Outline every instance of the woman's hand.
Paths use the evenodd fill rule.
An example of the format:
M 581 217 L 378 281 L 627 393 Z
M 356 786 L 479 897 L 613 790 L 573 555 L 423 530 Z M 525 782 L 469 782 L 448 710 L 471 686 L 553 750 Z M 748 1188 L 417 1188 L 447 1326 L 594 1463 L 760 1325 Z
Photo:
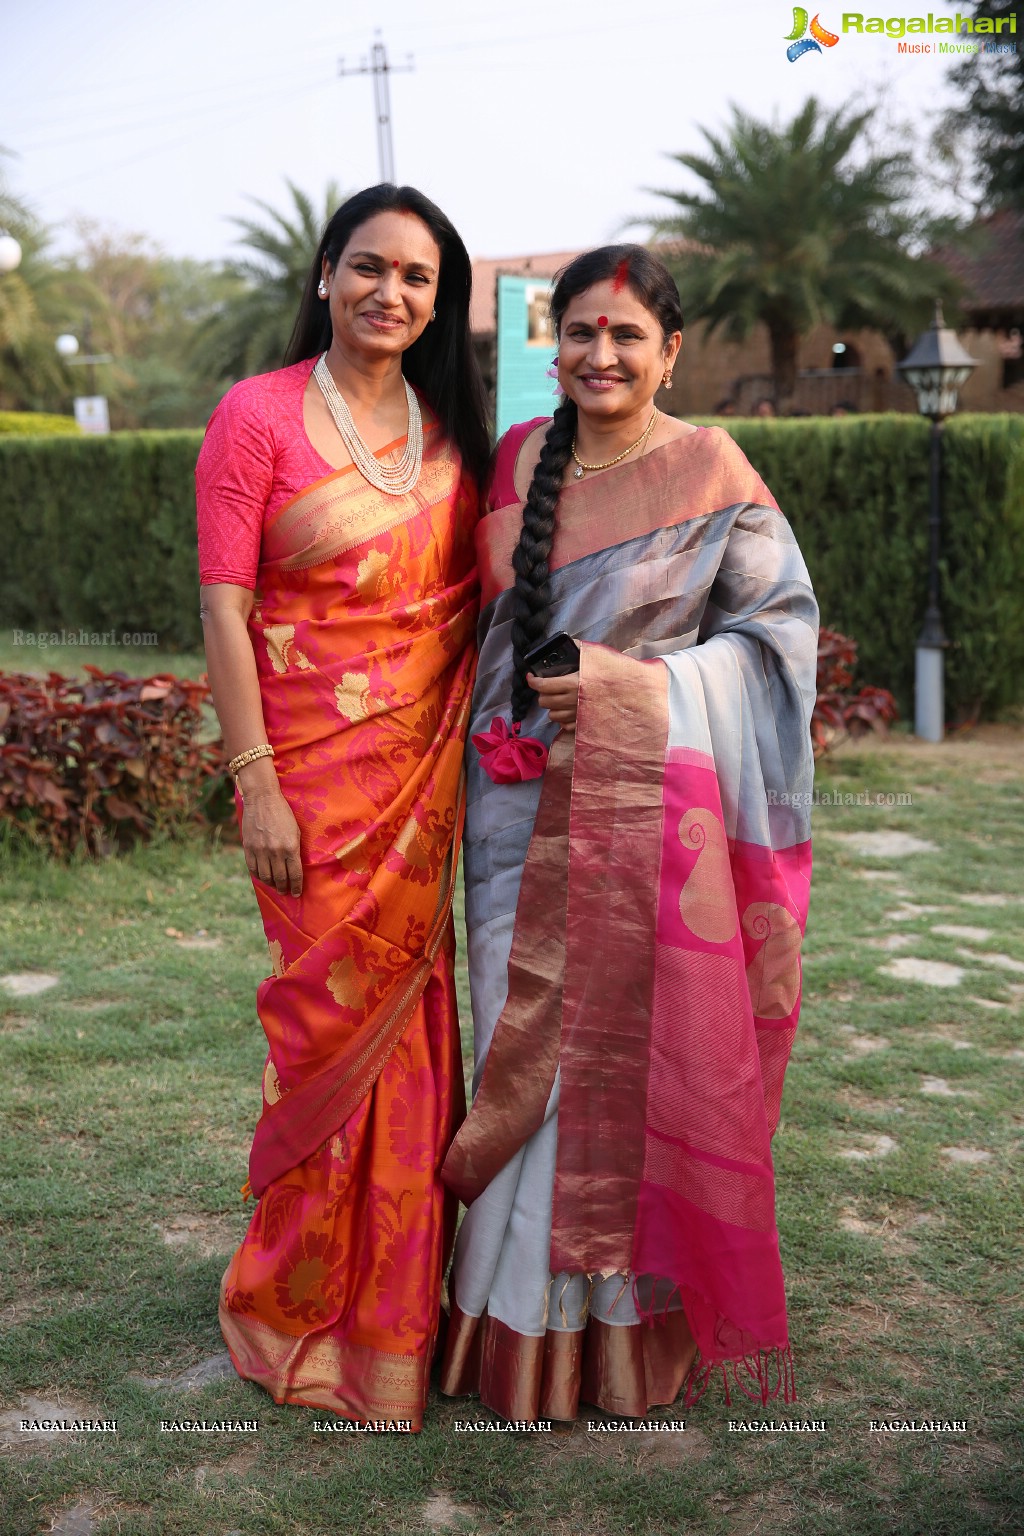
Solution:
M 542 706 L 547 709 L 552 720 L 568 731 L 575 730 L 578 706 L 579 672 L 563 676 L 553 677 L 539 677 L 531 673 L 527 675 L 527 682 L 537 693 Z
M 244 768 L 239 775 L 243 797 L 241 837 L 246 863 L 250 873 L 264 883 L 275 886 L 282 895 L 288 892 L 294 897 L 301 895 L 303 881 L 300 850 L 300 835 L 296 820 L 278 784 L 261 783 L 246 787 Z
M 201 611 L 211 692 L 222 730 L 226 759 L 268 741 L 253 647 L 247 625 L 253 604 L 253 591 L 230 583 L 212 583 L 201 588 Z M 302 890 L 299 828 L 281 789 L 272 758 L 260 757 L 243 766 L 236 778 L 243 798 L 242 841 L 247 866 L 253 877 L 297 898 Z

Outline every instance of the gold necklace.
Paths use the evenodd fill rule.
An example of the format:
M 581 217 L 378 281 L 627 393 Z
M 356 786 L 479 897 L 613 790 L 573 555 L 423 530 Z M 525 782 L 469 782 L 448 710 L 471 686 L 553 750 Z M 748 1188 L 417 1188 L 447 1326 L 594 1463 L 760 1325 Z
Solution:
M 626 457 L 636 449 L 645 445 L 653 430 L 659 413 L 655 407 L 651 418 L 642 434 L 635 442 L 613 458 L 603 463 L 592 464 L 586 463 L 578 457 L 576 449 L 576 438 L 574 434 L 571 449 L 571 455 L 577 466 L 573 472 L 574 478 L 578 480 L 582 479 L 585 471 L 597 471 L 606 469 L 616 464 Z

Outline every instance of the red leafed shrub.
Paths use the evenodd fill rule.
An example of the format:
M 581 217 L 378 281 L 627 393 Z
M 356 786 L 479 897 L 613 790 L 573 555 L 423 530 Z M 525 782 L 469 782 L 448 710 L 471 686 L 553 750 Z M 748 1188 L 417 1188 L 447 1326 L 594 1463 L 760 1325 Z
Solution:
M 822 756 L 847 736 L 856 737 L 871 730 L 884 735 L 890 723 L 899 717 L 893 694 L 886 689 L 864 686 L 855 694 L 852 689 L 857 656 L 857 642 L 837 632 L 822 627 L 819 634 L 817 662 L 817 696 L 811 722 L 811 734 L 815 758 Z
M 44 679 L 22 674 L 0 672 L 0 823 L 12 823 L 33 841 L 57 854 L 81 848 L 93 854 L 109 854 L 161 828 L 168 829 L 215 809 L 224 798 L 223 752 L 220 741 L 201 741 L 202 705 L 209 695 L 208 683 L 162 674 L 142 679 L 86 666 L 87 680 L 71 679 L 52 672 Z

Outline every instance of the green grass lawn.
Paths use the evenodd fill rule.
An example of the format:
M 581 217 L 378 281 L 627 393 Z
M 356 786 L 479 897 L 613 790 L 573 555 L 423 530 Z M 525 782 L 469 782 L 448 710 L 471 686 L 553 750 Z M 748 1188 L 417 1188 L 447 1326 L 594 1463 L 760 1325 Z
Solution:
M 87 1506 L 101 1536 L 325 1536 L 428 1531 L 733 1536 L 904 1536 L 1019 1531 L 1022 1397 L 1020 1386 L 1020 1143 L 1024 971 L 1024 817 L 1010 733 L 993 731 L 934 750 L 903 742 L 841 754 L 819 773 L 819 790 L 873 801 L 819 805 L 803 1014 L 776 1139 L 780 1228 L 800 1400 L 795 1409 L 726 1406 L 718 1390 L 686 1414 L 685 1434 L 614 1436 L 574 1429 L 548 1436 L 457 1435 L 453 1422 L 479 1410 L 433 1396 L 420 1437 L 328 1437 L 313 1432 L 314 1410 L 278 1407 L 256 1387 L 231 1378 L 186 1391 L 170 1379 L 223 1349 L 216 1321 L 217 1282 L 248 1217 L 238 1195 L 258 1106 L 263 1043 L 253 1004 L 267 955 L 240 851 L 190 840 L 96 865 L 7 858 L 0 874 L 0 974 L 54 974 L 58 984 L 33 996 L 0 995 L 0 1534 L 29 1536 Z M 119 1422 L 119 1434 L 65 1437 L 55 1446 L 10 1428 L 33 1401 Z M 161 1417 L 258 1418 L 259 1435 L 162 1435 Z M 828 1420 L 827 1433 L 740 1435 L 728 1420 L 774 1414 Z M 844 836 L 900 830 L 935 847 L 897 857 L 861 851 Z M 965 1433 L 880 1435 L 869 1421 L 890 1416 L 968 1421 Z M 962 969 L 957 985 L 941 987 L 903 976 L 908 959 Z M 903 793 L 911 804 L 876 804 L 876 797 Z
M 67 676 L 78 675 L 86 663 L 107 671 L 122 671 L 132 676 L 145 676 L 169 672 L 181 677 L 198 678 L 205 670 L 205 657 L 202 651 L 172 652 L 147 643 L 146 631 L 113 631 L 113 644 L 92 644 L 92 633 L 85 637 L 78 629 L 32 631 L 28 629 L 1 628 L 0 633 L 0 671 L 42 674 L 52 670 Z

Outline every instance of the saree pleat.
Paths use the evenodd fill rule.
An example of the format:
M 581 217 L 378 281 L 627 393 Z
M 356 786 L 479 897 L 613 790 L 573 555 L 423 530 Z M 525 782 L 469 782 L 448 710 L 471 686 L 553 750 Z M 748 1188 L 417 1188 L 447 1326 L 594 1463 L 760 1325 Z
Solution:
M 682 1310 L 677 1310 L 652 1327 L 640 1322 L 613 1325 L 591 1314 L 580 1329 L 547 1329 L 543 1335 L 525 1335 L 485 1313 L 476 1318 L 463 1312 L 450 1291 L 450 1316 L 439 1387 L 451 1396 L 478 1394 L 483 1404 L 502 1417 L 515 1420 L 575 1420 L 582 1401 L 615 1416 L 642 1417 L 652 1407 L 674 1403 L 692 1367 L 697 1348 Z
M 454 1235 L 455 1202 L 440 1182 L 439 1168 L 465 1109 L 453 966 L 452 893 L 462 825 L 462 756 L 472 683 L 476 590 L 472 537 L 476 499 L 436 431 L 428 434 L 420 482 L 406 497 L 383 497 L 350 468 L 325 477 L 276 512 L 267 527 L 250 626 L 266 721 L 281 787 L 300 827 L 304 890 L 298 899 L 254 880 L 274 972 L 259 987 L 256 1006 L 268 1041 L 261 1116 L 249 1158 L 250 1184 L 259 1204 L 222 1283 L 220 1323 L 237 1369 L 282 1402 L 305 1403 L 354 1419 L 389 1418 L 420 1427 L 438 1324 L 442 1278 Z

